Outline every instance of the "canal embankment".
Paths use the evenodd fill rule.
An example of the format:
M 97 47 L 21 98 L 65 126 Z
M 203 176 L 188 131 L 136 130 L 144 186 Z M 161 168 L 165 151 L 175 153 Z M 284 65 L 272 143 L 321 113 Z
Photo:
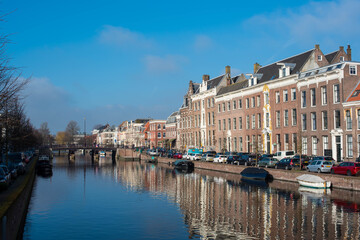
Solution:
M 26 172 L 24 175 L 18 176 L 16 180 L 9 186 L 9 188 L 0 192 L 0 239 L 17 239 L 21 238 L 22 233 L 21 229 L 25 222 L 26 216 L 27 211 L 35 178 L 35 171 L 37 159 L 33 159 L 26 167 Z
M 341 175 L 337 175 L 325 173 L 317 174 L 319 173 L 311 173 L 311 174 L 320 176 L 322 178 L 327 181 L 332 181 L 332 188 L 354 191 L 360 191 L 360 177 Z M 245 166 L 207 162 L 195 161 L 195 168 L 222 172 L 227 173 L 240 174 L 241 171 L 246 168 Z M 289 182 L 297 182 L 296 177 L 308 173 L 305 171 L 295 170 L 291 170 L 273 169 L 267 168 L 266 170 L 273 176 L 274 180 L 284 181 Z M 167 164 L 176 160 L 174 159 L 159 157 L 158 160 L 159 163 L 165 163 Z

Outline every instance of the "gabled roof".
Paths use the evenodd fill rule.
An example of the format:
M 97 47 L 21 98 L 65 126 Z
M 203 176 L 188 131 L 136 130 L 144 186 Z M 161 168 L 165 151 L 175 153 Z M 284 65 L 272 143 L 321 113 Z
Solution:
M 200 84 L 198 83 L 193 83 L 193 93 L 196 93 L 198 90 L 200 86 Z
M 218 85 L 223 77 L 224 77 L 224 75 L 220 75 L 222 76 L 219 76 L 215 78 L 211 79 L 207 81 L 207 88 L 208 90 L 213 88 L 217 86 L 218 86 Z
M 313 53 L 314 49 L 308 51 L 291 57 L 286 59 L 281 60 L 266 66 L 259 68 L 256 74 L 259 74 L 259 78 L 257 82 L 260 83 L 266 82 L 275 79 L 279 78 L 279 71 L 280 65 L 279 67 L 278 63 L 290 63 L 295 64 L 294 69 L 293 67 L 290 74 L 295 74 L 293 73 L 301 72 L 300 71 L 312 53 Z
M 339 52 L 339 50 L 334 52 L 333 52 L 326 55 L 325 56 L 325 57 L 329 63 L 330 65 L 331 63 Z
M 246 79 L 247 80 L 242 80 L 241 82 L 241 80 L 231 85 L 224 87 L 220 89 L 217 95 L 220 95 L 235 91 L 241 89 L 246 88 L 248 85 L 248 80 Z
M 352 91 L 350 95 L 346 101 L 346 102 L 359 101 L 360 101 L 360 80 L 357 85 L 353 91 Z

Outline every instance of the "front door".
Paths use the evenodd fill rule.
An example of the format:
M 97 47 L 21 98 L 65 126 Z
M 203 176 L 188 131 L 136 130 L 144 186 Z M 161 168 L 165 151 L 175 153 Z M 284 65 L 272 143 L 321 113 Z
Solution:
M 266 136 L 267 141 L 266 145 L 267 143 L 267 150 L 266 150 L 269 155 L 270 153 L 270 136 L 268 133 Z
M 339 163 L 341 160 L 341 138 L 340 136 L 336 136 L 336 159 Z

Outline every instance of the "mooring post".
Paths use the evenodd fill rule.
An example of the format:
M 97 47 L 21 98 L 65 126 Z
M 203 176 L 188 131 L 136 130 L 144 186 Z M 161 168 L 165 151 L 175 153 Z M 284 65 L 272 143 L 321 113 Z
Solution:
M 116 161 L 116 150 L 113 150 L 111 151 L 112 155 L 112 162 L 115 163 Z

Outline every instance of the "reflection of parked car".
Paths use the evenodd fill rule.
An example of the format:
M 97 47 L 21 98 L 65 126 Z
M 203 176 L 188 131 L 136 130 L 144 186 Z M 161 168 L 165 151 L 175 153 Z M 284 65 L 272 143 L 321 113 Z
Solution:
M 342 162 L 337 166 L 333 166 L 331 169 L 331 173 L 334 174 L 342 174 L 350 176 L 353 175 L 359 175 L 360 173 L 360 163 L 350 162 Z
M 0 165 L 0 167 L 3 171 L 5 175 L 6 180 L 9 184 L 11 180 L 11 174 L 7 166 L 5 165 Z
M 333 165 L 331 161 L 321 160 L 314 160 L 310 162 L 310 163 L 307 167 L 307 171 L 312 172 L 319 172 L 317 173 L 326 172 L 330 172 Z
M 293 158 L 285 158 L 279 161 L 279 162 L 275 164 L 275 168 L 277 169 L 281 169 L 290 170 L 296 167 L 300 167 L 300 163 L 299 159 Z
M 258 163 L 258 166 L 261 167 L 267 167 L 265 168 L 271 167 L 275 167 L 275 164 L 278 163 L 278 160 L 273 158 L 267 157 L 262 158 Z
M 217 154 L 214 159 L 214 162 L 221 163 L 225 163 L 227 159 L 228 158 L 224 155 Z
M 7 176 L 2 168 L 0 168 L 0 188 L 2 188 L 6 189 L 8 187 L 9 183 Z

